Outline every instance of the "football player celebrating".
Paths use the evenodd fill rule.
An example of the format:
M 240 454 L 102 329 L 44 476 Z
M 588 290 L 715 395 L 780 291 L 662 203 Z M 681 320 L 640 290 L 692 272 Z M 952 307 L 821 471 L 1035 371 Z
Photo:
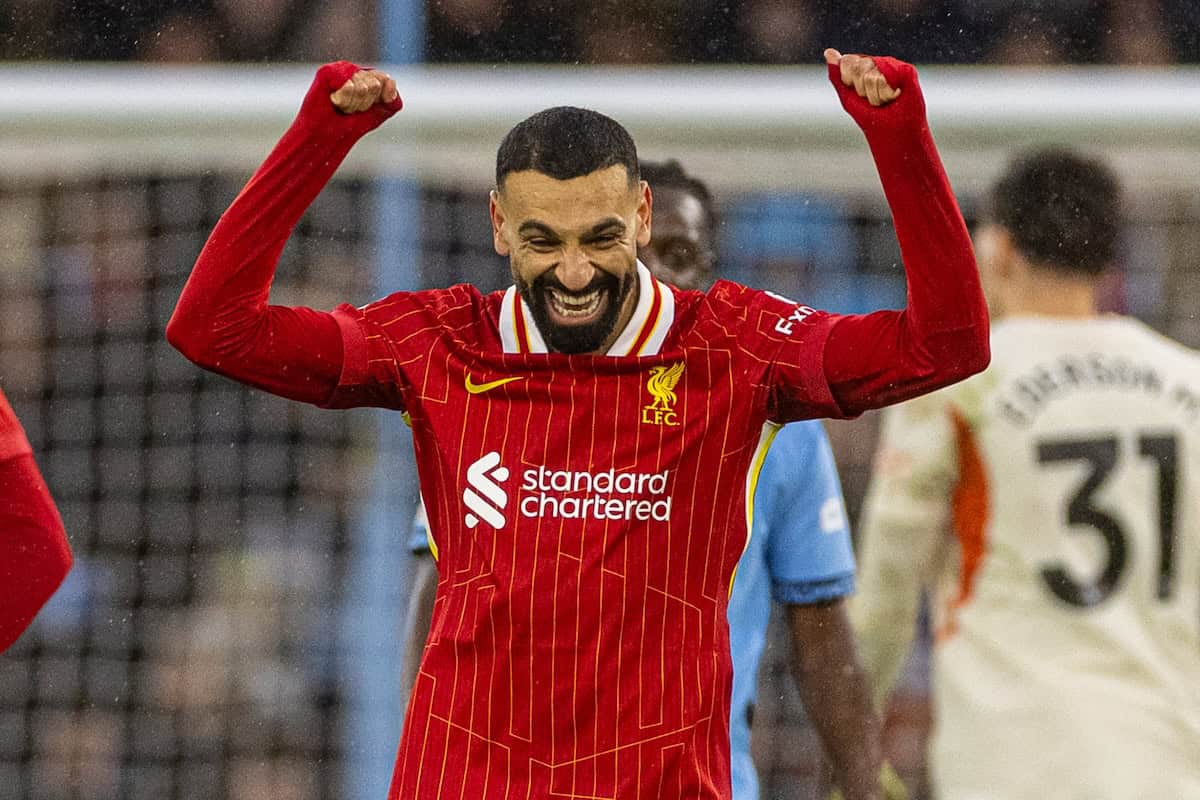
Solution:
M 327 407 L 376 406 L 409 412 L 440 575 L 430 635 L 409 705 L 390 792 L 396 798 L 586 795 L 729 798 L 730 664 L 725 610 L 734 568 L 746 544 L 753 480 L 777 424 L 825 416 L 844 417 L 940 388 L 981 370 L 988 362 L 987 317 L 968 235 L 929 133 L 915 69 L 893 59 L 846 56 L 830 50 L 825 57 L 843 105 L 867 135 L 894 217 L 908 275 L 908 308 L 844 317 L 721 280 L 706 292 L 677 290 L 655 279 L 635 256 L 651 239 L 652 204 L 631 137 L 618 123 L 596 112 L 567 107 L 547 109 L 514 126 L 499 146 L 490 210 L 496 251 L 510 260 L 514 286 L 486 297 L 470 286 L 394 294 L 359 309 L 345 304 L 332 312 L 267 304 L 276 262 L 293 226 L 357 140 L 401 107 L 395 84 L 387 75 L 342 62 L 322 67 L 290 129 L 217 225 L 192 272 L 167 331 L 171 342 L 196 363 L 268 391 Z
M 868 796 L 879 770 L 879 723 L 870 700 L 868 682 L 856 656 L 844 598 L 854 589 L 854 558 L 839 479 L 828 439 L 820 421 L 808 420 L 781 427 L 768 450 L 756 483 L 752 530 L 746 550 L 739 561 L 728 608 L 733 677 L 730 729 L 733 800 L 757 800 L 760 785 L 749 745 L 759 668 L 774 598 L 786 607 L 793 650 L 793 670 L 804 704 L 830 759 L 838 785 L 851 787 L 850 796 Z M 714 282 L 716 213 L 709 188 L 674 160 L 663 163 L 640 162 L 641 177 L 651 188 L 654 212 L 653 234 L 648 246 L 638 248 L 638 256 L 656 278 L 684 290 L 705 290 Z M 432 553 L 426 513 L 422 504 L 414 521 L 410 547 L 415 558 L 401 686 L 410 692 L 428 636 L 438 580 Z M 900 779 L 889 768 L 884 777 L 888 798 L 906 797 Z

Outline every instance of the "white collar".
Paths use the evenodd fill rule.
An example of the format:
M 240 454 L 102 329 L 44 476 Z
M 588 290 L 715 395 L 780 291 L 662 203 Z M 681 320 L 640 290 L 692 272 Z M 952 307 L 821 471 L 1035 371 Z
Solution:
M 639 260 L 637 264 L 638 284 L 638 298 L 631 318 L 608 352 L 607 356 L 645 356 L 658 354 L 674 320 L 675 304 L 673 290 L 659 282 Z M 544 340 L 533 319 L 531 310 L 513 285 L 506 290 L 501 305 L 499 325 L 504 353 L 524 353 L 543 354 L 549 352 Z

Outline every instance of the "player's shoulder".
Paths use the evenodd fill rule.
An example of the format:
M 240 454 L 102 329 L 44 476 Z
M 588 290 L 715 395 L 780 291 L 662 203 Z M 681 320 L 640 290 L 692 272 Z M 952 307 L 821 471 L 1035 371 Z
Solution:
M 771 291 L 756 289 L 728 280 L 718 280 L 703 296 L 702 309 L 729 330 L 735 330 L 740 338 L 750 337 L 780 342 L 802 335 L 805 328 L 814 327 L 833 315 Z
M 1124 354 L 1137 357 L 1141 362 L 1154 361 L 1184 369 L 1195 369 L 1200 363 L 1200 352 L 1155 330 L 1141 320 L 1123 315 L 1112 314 L 1084 319 L 1067 319 L 1027 316 L 1001 320 L 993 324 L 991 338 L 994 364 L 999 368 L 1011 366 L 1022 368 L 1032 361 L 1040 361 L 1060 355 L 1091 353 L 1114 356 Z
M 377 347 L 402 346 L 410 352 L 443 346 L 481 351 L 497 349 L 501 343 L 499 328 L 500 294 L 484 295 L 474 286 L 465 283 L 445 288 L 395 292 L 361 307 L 341 305 L 333 313 L 343 329 L 356 330 L 355 336 L 363 337 Z
M 1111 321 L 1116 329 L 1129 331 L 1128 335 L 1140 338 L 1144 344 L 1144 349 L 1156 351 L 1164 357 L 1176 360 L 1182 364 L 1189 365 L 1194 369 L 1200 368 L 1200 350 L 1197 350 L 1154 329 L 1145 323 L 1130 317 L 1113 317 Z
M 675 324 L 693 319 L 695 315 L 702 307 L 706 299 L 707 293 L 696 289 L 682 289 L 663 280 L 657 280 L 659 285 L 670 292 L 674 313 Z
M 701 297 L 711 305 L 724 309 L 727 308 L 734 313 L 764 306 L 782 309 L 793 307 L 798 303 L 784 296 L 771 292 L 753 288 L 730 280 L 718 279 Z
M 499 308 L 499 300 L 481 294 L 477 287 L 467 284 L 459 284 L 449 287 L 395 292 L 359 308 L 358 312 L 369 322 L 385 327 L 390 333 L 409 332 L 414 330 L 436 328 L 458 330 L 482 323 L 487 319 L 490 305 Z
M 989 337 L 992 353 L 992 360 L 988 368 L 997 368 L 1014 359 L 1027 358 L 1031 352 L 1038 352 L 1039 348 L 1031 348 L 1031 342 L 1041 342 L 1043 347 L 1047 345 L 1047 339 L 1055 337 L 1057 330 L 1051 321 L 1033 317 L 1011 317 L 991 321 Z
M 419 309 L 431 315 L 438 316 L 452 314 L 461 309 L 469 310 L 481 303 L 484 297 L 475 286 L 468 284 L 458 284 L 448 287 L 394 292 L 363 307 L 364 311 L 374 314 L 392 307 L 399 307 Z

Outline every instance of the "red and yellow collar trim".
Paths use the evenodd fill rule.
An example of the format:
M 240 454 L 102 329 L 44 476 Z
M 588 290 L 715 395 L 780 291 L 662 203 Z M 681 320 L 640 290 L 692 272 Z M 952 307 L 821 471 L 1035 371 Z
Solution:
M 607 353 L 610 356 L 648 356 L 658 354 L 674 320 L 675 300 L 672 290 L 654 278 L 648 269 L 639 261 L 637 265 L 639 282 L 637 302 L 631 319 Z M 547 353 L 548 349 L 533 320 L 531 311 L 513 285 L 505 293 L 501 305 L 499 325 L 503 348 L 505 353 Z

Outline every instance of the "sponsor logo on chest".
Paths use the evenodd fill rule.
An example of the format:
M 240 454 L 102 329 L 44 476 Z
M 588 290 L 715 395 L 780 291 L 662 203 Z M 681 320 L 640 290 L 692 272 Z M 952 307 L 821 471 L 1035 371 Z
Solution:
M 645 473 L 610 470 L 593 472 L 585 471 L 555 470 L 540 466 L 524 470 L 518 491 L 519 497 L 513 508 L 519 516 L 527 518 L 582 519 L 601 521 L 670 521 L 673 498 L 668 493 L 669 470 L 653 473 Z M 510 491 L 505 485 L 511 472 L 502 465 L 500 453 L 492 450 L 468 466 L 462 498 L 465 508 L 464 523 L 472 530 L 482 523 L 499 530 L 508 524 Z

